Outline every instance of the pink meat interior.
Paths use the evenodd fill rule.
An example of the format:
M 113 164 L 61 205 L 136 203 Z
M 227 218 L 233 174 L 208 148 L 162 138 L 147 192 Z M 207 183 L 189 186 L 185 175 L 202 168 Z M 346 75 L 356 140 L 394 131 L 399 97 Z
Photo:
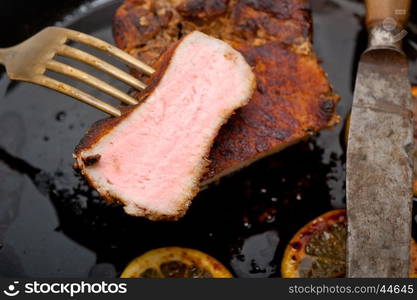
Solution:
M 122 122 L 90 149 L 80 154 L 84 157 L 100 153 L 101 157 L 97 164 L 88 168 L 89 177 L 100 185 L 100 192 L 108 192 L 123 199 L 126 205 L 125 209 L 132 212 L 139 207 L 164 214 L 172 214 L 180 207 L 198 184 L 206 163 L 204 158 L 207 154 L 220 126 L 236 108 L 242 106 L 250 95 L 251 82 L 249 77 L 250 68 L 239 54 L 229 46 L 222 42 L 198 32 L 194 32 L 185 38 L 178 46 L 163 77 L 151 95 Z

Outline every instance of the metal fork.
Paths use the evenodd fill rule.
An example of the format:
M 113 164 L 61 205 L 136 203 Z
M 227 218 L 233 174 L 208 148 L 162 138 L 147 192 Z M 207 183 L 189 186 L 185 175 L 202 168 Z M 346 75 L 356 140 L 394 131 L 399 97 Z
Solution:
M 53 59 L 56 55 L 67 57 L 83 62 L 111 75 L 136 89 L 143 90 L 147 86 L 129 74 L 110 64 L 82 50 L 66 45 L 70 41 L 81 43 L 93 47 L 119 59 L 123 62 L 147 75 L 151 75 L 154 71 L 153 68 L 108 43 L 94 37 L 72 30 L 56 27 L 47 27 L 32 37 L 18 45 L 0 50 L 0 64 L 5 65 L 9 79 L 29 82 L 47 87 L 75 98 L 113 116 L 121 116 L 120 110 L 113 106 L 83 91 L 72 86 L 54 79 L 45 75 L 48 70 L 68 76 L 98 89 L 127 104 L 133 105 L 139 103 L 136 99 L 105 82 L 85 72 Z

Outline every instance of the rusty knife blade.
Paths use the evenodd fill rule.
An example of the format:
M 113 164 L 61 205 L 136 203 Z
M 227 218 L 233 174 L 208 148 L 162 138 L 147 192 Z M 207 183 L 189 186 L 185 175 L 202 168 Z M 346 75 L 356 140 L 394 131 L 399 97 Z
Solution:
M 347 199 L 348 221 L 347 262 L 348 277 L 408 277 L 409 263 L 409 252 L 411 232 L 412 182 L 412 161 L 413 135 L 411 98 L 407 59 L 401 51 L 387 48 L 369 49 L 362 55 L 359 65 L 353 101 L 347 152 Z

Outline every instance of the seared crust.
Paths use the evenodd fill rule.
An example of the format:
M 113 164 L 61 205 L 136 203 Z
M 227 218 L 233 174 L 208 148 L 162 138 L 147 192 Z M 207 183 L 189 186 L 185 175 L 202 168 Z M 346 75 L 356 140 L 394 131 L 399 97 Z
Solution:
M 329 91 L 325 75 L 314 60 L 307 56 L 301 56 L 289 51 L 276 42 L 272 42 L 261 46 L 239 48 L 251 64 L 257 77 L 257 89 L 248 105 L 240 109 L 237 113 L 221 130 L 214 145 L 209 158 L 212 162 L 210 170 L 205 177 L 206 181 L 220 178 L 223 174 L 242 167 L 257 159 L 278 151 L 328 126 L 333 122 L 335 117 L 334 112 L 335 104 L 339 98 Z
M 312 50 L 311 41 L 311 16 L 308 0 L 185 0 L 126 0 L 116 13 L 113 26 L 116 43 L 120 48 L 154 66 L 163 52 L 181 36 L 193 30 L 198 30 L 226 41 L 242 53 L 254 70 L 257 81 L 257 89 L 248 105 L 238 110 L 221 130 L 211 150 L 209 157 L 211 163 L 202 181 L 202 186 L 245 166 L 260 158 L 278 151 L 324 128 L 332 126 L 340 120 L 334 110 L 339 98 L 332 90 L 325 73 L 320 66 Z M 157 75 L 151 79 L 150 84 L 159 79 Z
M 196 0 L 194 1 L 185 1 L 179 4 L 176 8 L 179 13 L 184 17 L 193 18 L 204 19 L 208 20 L 215 17 L 220 16 L 226 12 L 228 6 L 229 0 Z

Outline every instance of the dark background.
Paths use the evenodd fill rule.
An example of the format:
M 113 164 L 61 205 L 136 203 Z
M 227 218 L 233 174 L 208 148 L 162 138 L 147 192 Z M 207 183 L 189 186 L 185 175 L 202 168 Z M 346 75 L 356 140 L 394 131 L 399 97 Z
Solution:
M 107 205 L 74 174 L 70 166 L 72 150 L 90 124 L 103 115 L 86 106 L 41 88 L 9 81 L 0 69 L 0 185 L 16 189 L 15 182 L 21 182 L 21 193 L 10 199 L 14 211 L 6 216 L 6 227 L 2 229 L 4 214 L 0 201 L 0 276 L 15 277 L 48 276 L 117 276 L 131 259 L 150 249 L 166 246 L 183 246 L 199 249 L 212 255 L 225 264 L 238 277 L 275 277 L 280 275 L 279 268 L 283 252 L 291 236 L 310 220 L 325 212 L 345 205 L 344 174 L 345 151 L 343 122 L 332 131 L 324 131 L 317 136 L 259 162 L 200 193 L 185 218 L 175 223 L 151 222 L 125 215 L 121 208 Z M 363 8 L 354 0 L 311 0 L 313 6 L 314 46 L 335 90 L 342 98 L 337 111 L 344 119 L 350 111 L 355 70 L 359 55 L 366 46 L 366 34 L 362 22 Z M 60 20 L 86 0 L 47 1 L 0 0 L 0 47 L 8 47 L 23 41 L 44 27 Z M 92 16 L 90 22 L 76 22 L 72 27 L 111 41 L 110 27 L 111 16 L 100 19 L 101 13 Z M 410 28 L 404 46 L 410 59 L 412 83 L 417 83 L 417 30 Z M 22 147 L 13 146 L 21 137 L 18 132 L 25 132 L 25 143 Z M 105 30 L 89 28 L 94 21 L 105 24 Z M 10 174 L 9 178 L 1 178 L 2 174 Z M 2 235 L 10 225 L 4 240 Z M 4 162 L 6 173 L 1 173 Z
M 0 47 L 5 47 L 12 46 L 22 41 L 37 32 L 44 27 L 53 24 L 82 3 L 88 2 L 88 0 L 45 0 L 35 1 L 31 0 L 27 1 L 23 0 L 2 0 L 0 3 Z

